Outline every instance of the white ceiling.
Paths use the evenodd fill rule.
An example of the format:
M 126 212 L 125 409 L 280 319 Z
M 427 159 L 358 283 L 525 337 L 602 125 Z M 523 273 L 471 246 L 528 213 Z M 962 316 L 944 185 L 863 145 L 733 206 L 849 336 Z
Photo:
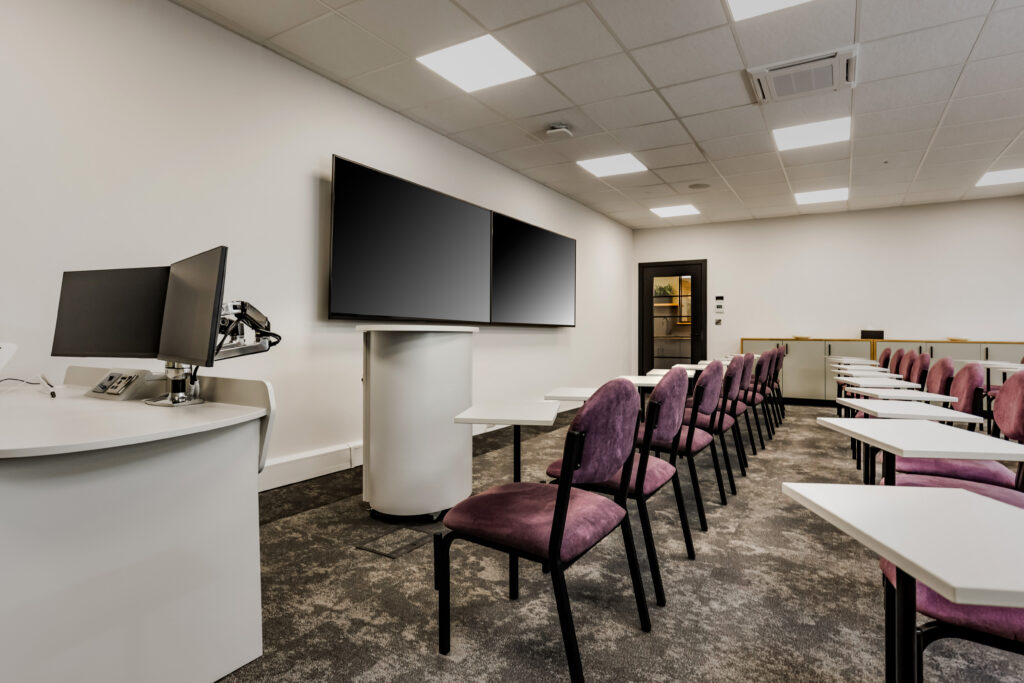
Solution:
M 1024 0 L 818 0 L 737 23 L 729 21 L 724 0 L 238 0 L 174 0 L 181 5 L 634 228 L 642 228 L 947 201 L 1024 193 L 1024 184 L 974 188 L 983 172 L 1024 166 Z M 854 90 L 760 106 L 753 103 L 744 69 L 834 50 L 855 43 L 861 45 Z M 413 58 L 490 32 L 539 75 L 467 94 L 416 62 Z M 778 153 L 769 132 L 772 128 L 852 115 L 852 141 Z M 574 161 L 624 152 L 633 152 L 651 171 L 597 179 Z M 847 202 L 797 207 L 792 193 L 849 186 Z M 690 202 L 702 211 L 698 217 L 657 218 L 648 208 Z M 551 141 L 543 132 L 553 123 L 568 123 L 576 137 Z

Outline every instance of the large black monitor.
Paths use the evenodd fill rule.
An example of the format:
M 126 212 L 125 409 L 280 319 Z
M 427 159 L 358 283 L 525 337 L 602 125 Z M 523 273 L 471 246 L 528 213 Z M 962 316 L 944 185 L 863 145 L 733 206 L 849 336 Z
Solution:
M 169 271 L 169 267 L 138 268 L 65 272 L 63 276 L 52 348 L 52 356 L 153 358 L 158 355 Z
M 345 319 L 382 319 L 485 323 L 490 321 L 490 211 L 419 185 L 335 156 L 333 165 L 332 230 L 329 317 Z
M 491 322 L 497 324 L 511 324 L 561 326 L 575 326 L 575 294 L 576 248 L 575 240 L 537 227 L 498 213 L 493 213 Z
M 227 253 L 227 247 L 220 246 L 170 265 L 167 283 L 167 293 L 163 312 L 162 329 L 157 357 L 163 360 L 205 366 L 213 366 L 223 293 Z

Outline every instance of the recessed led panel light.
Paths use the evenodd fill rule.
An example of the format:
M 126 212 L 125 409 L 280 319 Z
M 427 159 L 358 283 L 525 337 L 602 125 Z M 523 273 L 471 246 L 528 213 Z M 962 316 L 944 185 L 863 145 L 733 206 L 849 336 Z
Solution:
M 471 92 L 534 75 L 535 72 L 489 34 L 484 36 L 427 54 L 416 59 L 418 61 L 467 92 Z
M 691 204 L 677 205 L 649 209 L 654 213 L 660 217 L 671 217 L 693 215 L 701 214 L 699 210 Z
M 841 201 L 847 200 L 849 192 L 848 188 L 837 188 L 824 190 L 808 192 L 796 193 L 794 195 L 796 203 L 801 205 Z
M 849 140 L 851 128 L 851 117 L 844 117 L 835 119 L 776 129 L 772 131 L 778 150 L 783 151 Z
M 805 3 L 812 0 L 728 0 L 728 2 L 734 21 L 739 21 L 753 17 L 773 12 Z
M 1024 182 L 1024 168 L 986 172 L 976 184 L 977 187 L 1016 183 Z
M 578 161 L 576 163 L 597 177 L 616 175 L 646 171 L 647 169 L 636 157 L 628 153 Z

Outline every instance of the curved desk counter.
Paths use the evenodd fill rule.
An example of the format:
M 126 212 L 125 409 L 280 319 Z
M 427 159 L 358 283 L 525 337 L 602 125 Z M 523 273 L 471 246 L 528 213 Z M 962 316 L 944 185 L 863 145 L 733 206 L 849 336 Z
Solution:
M 273 396 L 268 384 L 249 380 L 210 380 L 203 390 L 213 402 L 182 408 L 157 408 L 134 401 L 105 401 L 84 396 L 88 386 L 59 386 L 56 399 L 32 386 L 0 391 L 0 544 L 5 558 L 0 565 L 0 654 L 7 681 L 214 681 L 262 654 L 262 644 L 257 475 L 273 415 Z M 239 391 L 252 399 L 250 406 L 214 402 Z

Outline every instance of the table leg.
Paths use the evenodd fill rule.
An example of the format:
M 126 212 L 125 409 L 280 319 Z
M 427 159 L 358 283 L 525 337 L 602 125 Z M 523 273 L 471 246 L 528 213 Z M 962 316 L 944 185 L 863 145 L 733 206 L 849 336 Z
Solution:
M 882 578 L 884 597 L 884 639 L 885 647 L 884 654 L 885 676 L 885 683 L 895 683 L 896 677 L 896 662 L 895 633 L 894 628 L 896 599 L 895 588 L 883 573 Z
M 513 476 L 513 482 L 521 482 L 521 425 L 513 425 L 513 465 L 514 469 Z
M 897 567 L 894 607 L 895 614 L 893 619 L 895 666 L 895 676 L 897 683 L 917 683 L 916 592 L 916 579 Z
M 883 451 L 883 477 L 887 486 L 895 486 L 896 482 L 895 459 L 895 455 L 892 453 Z

